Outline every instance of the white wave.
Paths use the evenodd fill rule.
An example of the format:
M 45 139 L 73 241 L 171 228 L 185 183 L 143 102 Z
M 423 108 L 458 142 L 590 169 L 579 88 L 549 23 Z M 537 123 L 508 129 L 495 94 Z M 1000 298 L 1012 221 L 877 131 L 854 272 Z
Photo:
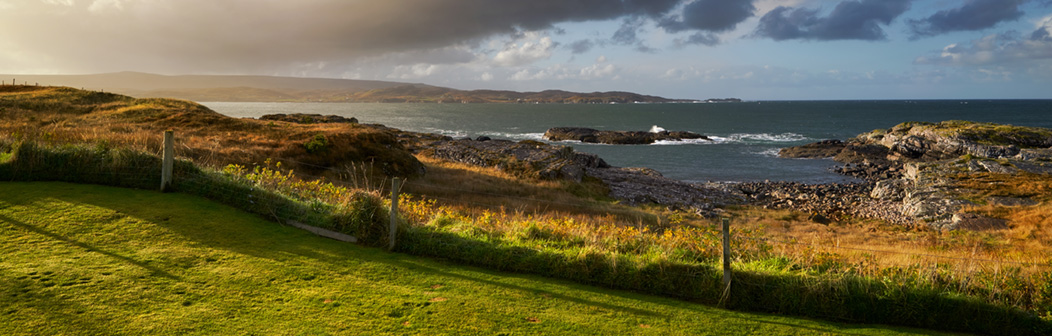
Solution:
M 809 138 L 803 135 L 794 133 L 771 134 L 769 133 L 738 133 L 727 136 L 728 141 L 735 142 L 794 142 L 808 140 Z
M 481 132 L 478 134 L 502 139 L 519 140 L 538 140 L 536 141 L 544 140 L 543 133 L 520 133 L 498 132 Z
M 779 151 L 780 153 L 780 148 L 772 148 L 758 152 L 749 152 L 752 154 L 769 157 L 778 157 Z
M 664 128 L 660 127 L 656 125 L 653 125 L 649 131 L 651 133 L 659 133 L 664 132 L 667 130 Z
M 434 128 L 426 128 L 425 131 L 431 133 L 458 138 L 468 137 L 468 134 L 464 132 L 456 130 L 449 130 Z
M 719 142 L 714 140 L 698 139 L 684 139 L 682 140 L 660 140 L 653 143 L 652 145 L 705 145 L 718 144 Z

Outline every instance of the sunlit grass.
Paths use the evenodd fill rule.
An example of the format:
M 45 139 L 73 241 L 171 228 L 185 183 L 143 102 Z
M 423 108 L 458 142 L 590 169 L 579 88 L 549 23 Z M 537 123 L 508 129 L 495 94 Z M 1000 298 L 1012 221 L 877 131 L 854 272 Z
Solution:
M 730 334 L 761 333 L 767 335 L 826 334 L 891 335 L 932 333 L 874 326 L 847 325 L 767 315 L 732 312 L 674 300 L 608 290 L 530 276 L 504 274 L 457 266 L 323 239 L 191 196 L 105 187 L 51 183 L 0 183 L 0 276 L 0 335 L 81 334 L 391 334 Z

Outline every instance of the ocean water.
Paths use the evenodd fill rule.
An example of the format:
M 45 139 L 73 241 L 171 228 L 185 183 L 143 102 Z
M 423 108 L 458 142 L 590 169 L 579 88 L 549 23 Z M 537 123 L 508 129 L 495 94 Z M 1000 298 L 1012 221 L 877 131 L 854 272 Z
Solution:
M 1052 100 L 970 100 L 966 101 L 769 101 L 715 104 L 629 104 L 607 105 L 519 104 L 388 104 L 352 103 L 202 103 L 217 112 L 234 117 L 255 117 L 276 113 L 310 113 L 338 115 L 358 118 L 361 123 L 381 124 L 409 131 L 436 133 L 457 137 L 488 136 L 495 139 L 525 140 L 543 140 L 542 135 L 548 128 L 569 126 L 594 128 L 604 130 L 649 130 L 655 126 L 670 130 L 690 131 L 710 136 L 714 141 L 667 142 L 648 145 L 606 145 L 575 142 L 556 142 L 574 147 L 578 151 L 598 154 L 613 166 L 653 168 L 670 178 L 694 182 L 719 181 L 793 181 L 809 183 L 844 182 L 850 180 L 830 171 L 837 164 L 831 160 L 783 159 L 776 156 L 780 148 L 804 144 L 826 139 L 847 139 L 875 129 L 885 129 L 906 121 L 967 120 L 1052 128 Z

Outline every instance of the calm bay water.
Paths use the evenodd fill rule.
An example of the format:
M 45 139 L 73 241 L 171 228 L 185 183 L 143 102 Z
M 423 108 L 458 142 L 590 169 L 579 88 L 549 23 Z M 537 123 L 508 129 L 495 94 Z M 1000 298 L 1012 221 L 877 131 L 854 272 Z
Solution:
M 907 121 L 967 120 L 1052 128 L 1052 100 L 972 100 L 968 101 L 824 101 L 756 102 L 717 104 L 525 105 L 513 104 L 407 104 L 329 103 L 203 103 L 217 112 L 234 117 L 255 117 L 276 113 L 310 113 L 356 117 L 361 123 L 381 124 L 409 131 L 437 133 L 458 137 L 489 136 L 496 139 L 542 140 L 541 135 L 550 127 L 572 126 L 611 130 L 648 130 L 655 125 L 669 130 L 692 131 L 712 137 L 715 141 L 704 141 L 622 146 L 559 142 L 573 147 L 578 151 L 598 154 L 613 166 L 652 168 L 671 178 L 694 182 L 780 180 L 813 183 L 845 181 L 844 177 L 831 172 L 836 163 L 830 160 L 783 159 L 776 157 L 778 149 L 827 139 L 848 139 L 862 132 L 888 128 Z

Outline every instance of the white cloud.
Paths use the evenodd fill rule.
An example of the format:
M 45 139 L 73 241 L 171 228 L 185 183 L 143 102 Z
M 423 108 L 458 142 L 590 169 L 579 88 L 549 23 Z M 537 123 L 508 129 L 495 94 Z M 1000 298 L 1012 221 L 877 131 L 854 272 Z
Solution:
M 580 70 L 579 74 L 582 79 L 598 79 L 607 78 L 616 79 L 615 73 L 617 69 L 613 64 L 596 64 L 583 68 Z
M 516 67 L 530 64 L 540 60 L 547 59 L 551 57 L 553 50 L 556 45 L 554 41 L 548 36 L 541 37 L 536 33 L 526 33 L 524 39 L 527 39 L 520 44 L 516 42 L 508 45 L 493 58 L 494 63 L 501 66 Z
M 914 62 L 917 64 L 968 66 L 1004 65 L 1011 64 L 1025 66 L 1035 61 L 1052 59 L 1052 26 L 1046 25 L 1033 32 L 1029 37 L 1015 32 L 988 35 L 979 39 L 964 43 L 957 43 L 946 46 L 936 55 L 918 57 Z

